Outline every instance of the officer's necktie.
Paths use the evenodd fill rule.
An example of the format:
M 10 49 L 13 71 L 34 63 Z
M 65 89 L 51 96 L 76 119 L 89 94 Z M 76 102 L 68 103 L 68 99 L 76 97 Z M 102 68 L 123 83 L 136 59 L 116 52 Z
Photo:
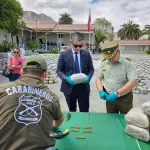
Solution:
M 75 73 L 80 73 L 79 64 L 78 59 L 77 52 L 75 52 Z

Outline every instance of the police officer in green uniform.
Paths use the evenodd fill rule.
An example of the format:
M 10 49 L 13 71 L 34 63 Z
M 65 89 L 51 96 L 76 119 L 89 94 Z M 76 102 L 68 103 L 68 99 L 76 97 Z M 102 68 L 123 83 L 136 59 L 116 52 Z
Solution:
M 29 56 L 25 57 L 25 61 L 23 67 L 23 76 L 17 80 L 13 82 L 5 84 L 0 84 L 0 150 L 44 150 L 49 149 L 55 145 L 55 140 L 49 136 L 51 130 L 53 126 L 57 127 L 61 125 L 63 121 L 63 115 L 60 106 L 59 99 L 56 94 L 53 93 L 48 87 L 44 85 L 44 80 L 46 76 L 47 64 L 44 58 L 40 56 Z
M 126 114 L 133 106 L 133 97 L 132 88 L 137 85 L 138 74 L 136 68 L 131 59 L 125 58 L 120 56 L 119 43 L 118 41 L 112 41 L 104 44 L 103 49 L 102 47 L 102 52 L 104 56 L 104 60 L 101 62 L 100 66 L 99 77 L 97 77 L 96 81 L 96 85 L 101 99 L 106 100 L 106 105 L 107 113 L 117 113 Z

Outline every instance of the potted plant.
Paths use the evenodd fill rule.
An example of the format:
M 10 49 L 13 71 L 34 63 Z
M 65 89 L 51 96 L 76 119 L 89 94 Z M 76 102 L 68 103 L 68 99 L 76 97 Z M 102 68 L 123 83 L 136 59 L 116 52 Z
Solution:
M 51 54 L 57 54 L 58 52 L 56 48 L 52 48 L 50 51 Z
M 35 49 L 39 49 L 40 47 L 40 43 L 35 41 L 29 41 L 28 45 L 29 49 L 31 49 L 33 52 Z

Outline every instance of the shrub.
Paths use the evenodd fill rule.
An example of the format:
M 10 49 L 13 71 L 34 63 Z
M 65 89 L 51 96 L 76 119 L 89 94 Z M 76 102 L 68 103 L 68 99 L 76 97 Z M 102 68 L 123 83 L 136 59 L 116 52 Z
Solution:
M 0 52 L 6 52 L 11 51 L 11 49 L 15 48 L 16 45 L 8 42 L 7 41 L 3 41 L 0 45 Z
M 28 45 L 29 48 L 32 49 L 36 49 L 40 48 L 40 43 L 35 41 L 30 41 Z
M 58 52 L 56 48 L 52 48 L 50 51 L 50 53 L 57 54 Z
M 52 49 L 51 50 L 51 51 L 44 52 L 43 50 L 43 52 L 39 52 L 39 54 L 58 54 L 59 52 L 54 48 Z
M 146 50 L 146 52 L 149 56 L 150 54 L 150 50 Z

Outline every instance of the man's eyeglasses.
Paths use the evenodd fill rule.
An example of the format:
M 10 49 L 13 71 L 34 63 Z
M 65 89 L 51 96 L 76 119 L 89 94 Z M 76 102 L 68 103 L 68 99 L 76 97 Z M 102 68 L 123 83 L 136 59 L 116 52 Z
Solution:
M 79 48 L 77 47 L 81 48 L 84 46 L 82 45 L 73 44 L 74 48 Z
M 13 52 L 16 53 L 20 53 L 18 52 Z

